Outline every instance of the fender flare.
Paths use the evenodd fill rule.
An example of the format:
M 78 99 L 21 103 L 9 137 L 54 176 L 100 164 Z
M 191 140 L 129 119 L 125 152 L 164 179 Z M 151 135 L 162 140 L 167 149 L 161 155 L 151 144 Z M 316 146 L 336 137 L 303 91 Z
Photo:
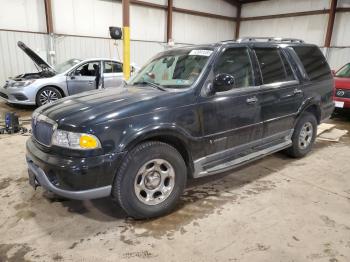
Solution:
M 296 117 L 294 124 L 296 124 L 302 114 L 303 113 L 307 111 L 308 111 L 309 108 L 315 108 L 316 111 L 314 111 L 315 115 L 315 116 L 317 119 L 318 124 L 320 123 L 321 113 L 321 105 L 320 107 L 321 102 L 320 99 L 318 99 L 314 97 L 311 97 L 303 101 L 302 105 L 299 108 L 297 112 Z
M 145 141 L 154 139 L 163 142 L 167 143 L 173 146 L 177 149 L 184 159 L 186 163 L 190 169 L 189 171 L 193 171 L 193 162 L 192 155 L 189 149 L 186 145 L 194 141 L 198 141 L 198 139 L 192 136 L 182 128 L 172 124 L 164 124 L 160 125 L 154 125 L 148 126 L 136 132 L 129 136 L 124 138 L 119 144 L 119 149 L 124 152 L 128 152 L 137 145 Z

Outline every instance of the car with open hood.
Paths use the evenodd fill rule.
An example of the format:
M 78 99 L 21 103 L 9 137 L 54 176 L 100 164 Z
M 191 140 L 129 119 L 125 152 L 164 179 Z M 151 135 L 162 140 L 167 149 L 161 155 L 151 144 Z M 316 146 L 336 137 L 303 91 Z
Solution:
M 123 66 L 121 62 L 107 58 L 94 58 L 82 60 L 78 59 L 70 59 L 54 67 L 47 62 L 35 52 L 23 43 L 19 41 L 17 46 L 21 49 L 33 60 L 38 71 L 34 73 L 27 73 L 15 76 L 8 79 L 4 86 L 0 87 L 0 97 L 7 102 L 12 104 L 35 105 L 40 106 L 57 100 L 63 97 L 101 88 L 120 87 L 124 81 L 122 70 Z M 131 72 L 135 71 L 137 67 L 133 66 Z
M 170 49 L 155 56 L 130 80 L 124 88 L 99 90 L 75 95 L 38 108 L 32 116 L 32 136 L 28 139 L 26 157 L 29 170 L 29 181 L 34 188 L 41 186 L 63 197 L 81 200 L 108 197 L 115 199 L 127 214 L 135 218 L 148 218 L 163 215 L 174 209 L 185 188 L 187 179 L 218 174 L 284 149 L 291 157 L 302 157 L 310 152 L 316 137 L 318 124 L 330 117 L 334 107 L 332 97 L 334 82 L 329 66 L 319 47 L 293 39 L 275 39 L 257 40 L 248 38 L 237 41 L 227 41 L 209 45 L 200 45 Z

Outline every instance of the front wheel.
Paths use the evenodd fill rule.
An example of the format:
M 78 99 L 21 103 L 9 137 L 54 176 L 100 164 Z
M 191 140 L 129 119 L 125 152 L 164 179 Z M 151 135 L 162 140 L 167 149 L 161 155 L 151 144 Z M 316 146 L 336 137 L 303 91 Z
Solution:
M 36 103 L 39 107 L 40 106 L 50 103 L 51 103 L 61 98 L 62 98 L 60 91 L 53 87 L 43 87 L 37 94 L 36 99 Z
M 299 158 L 304 156 L 311 151 L 313 145 L 316 138 L 317 132 L 317 121 L 315 116 L 309 112 L 305 112 L 300 118 L 295 126 L 294 132 L 292 136 L 292 146 L 286 150 L 287 154 L 292 157 Z
M 116 176 L 113 186 L 113 195 L 128 215 L 137 219 L 151 218 L 163 215 L 168 213 L 174 209 L 186 185 L 187 171 L 185 163 L 180 153 L 173 147 L 165 143 L 154 141 L 150 141 L 138 145 L 127 154 Z

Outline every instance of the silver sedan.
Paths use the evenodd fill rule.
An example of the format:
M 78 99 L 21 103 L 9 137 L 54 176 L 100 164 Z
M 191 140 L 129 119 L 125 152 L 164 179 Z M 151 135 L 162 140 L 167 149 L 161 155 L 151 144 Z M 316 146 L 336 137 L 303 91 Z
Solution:
M 122 70 L 122 63 L 117 60 L 98 58 L 82 60 L 76 59 L 71 59 L 55 67 L 50 65 L 37 54 L 23 43 L 18 41 L 18 46 L 33 60 L 40 72 L 23 74 L 9 79 L 3 87 L 0 87 L 0 97 L 9 103 L 15 104 L 34 105 L 40 106 L 57 100 L 63 97 L 79 93 L 96 89 L 122 86 L 124 80 Z

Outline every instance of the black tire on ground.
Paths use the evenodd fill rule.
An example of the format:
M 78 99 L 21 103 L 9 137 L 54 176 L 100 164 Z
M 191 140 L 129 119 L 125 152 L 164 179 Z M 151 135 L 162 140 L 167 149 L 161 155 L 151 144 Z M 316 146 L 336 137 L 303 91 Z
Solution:
M 37 106 L 41 106 L 45 104 L 53 102 L 63 97 L 59 90 L 54 87 L 45 87 L 40 90 L 39 91 L 36 96 L 36 102 Z M 45 100 L 46 97 L 46 102 Z
M 292 146 L 286 150 L 286 153 L 290 156 L 295 158 L 299 158 L 303 157 L 308 154 L 311 150 L 317 135 L 317 121 L 315 115 L 311 113 L 307 112 L 306 112 L 301 115 L 301 116 L 294 128 L 294 132 L 292 136 Z M 305 129 L 303 130 L 309 131 L 310 133 L 311 134 L 305 137 L 309 140 L 310 140 L 309 144 L 307 143 L 300 142 L 299 139 L 303 136 L 303 132 L 302 131 L 304 127 Z M 310 127 L 311 125 L 312 129 L 311 131 Z M 300 140 L 304 141 L 306 140 L 302 139 Z
M 136 219 L 152 218 L 164 215 L 170 212 L 175 208 L 178 201 L 182 194 L 186 184 L 187 178 L 187 169 L 184 160 L 179 152 L 173 147 L 166 143 L 155 141 L 150 141 L 139 144 L 126 155 L 120 168 L 117 173 L 113 183 L 112 195 L 117 200 L 119 204 L 126 212 L 130 216 Z M 149 181 L 153 181 L 151 176 L 159 176 L 158 180 L 152 186 L 159 188 L 163 185 L 171 187 L 171 190 L 165 189 L 165 194 L 160 193 L 161 191 L 154 193 L 146 193 L 147 185 L 150 186 Z M 159 172 L 153 170 L 160 170 L 162 161 L 168 165 L 165 169 L 165 173 L 171 172 L 174 176 L 170 179 L 164 175 L 163 182 L 159 181 L 163 170 Z M 155 202 L 153 204 L 147 203 L 149 195 L 152 201 L 163 201 L 159 203 Z M 141 186 L 146 189 L 142 192 Z M 150 180 L 146 174 L 151 175 Z M 163 196 L 164 200 L 159 200 Z M 169 166 L 171 169 L 166 170 Z M 168 179 L 167 183 L 164 181 Z

